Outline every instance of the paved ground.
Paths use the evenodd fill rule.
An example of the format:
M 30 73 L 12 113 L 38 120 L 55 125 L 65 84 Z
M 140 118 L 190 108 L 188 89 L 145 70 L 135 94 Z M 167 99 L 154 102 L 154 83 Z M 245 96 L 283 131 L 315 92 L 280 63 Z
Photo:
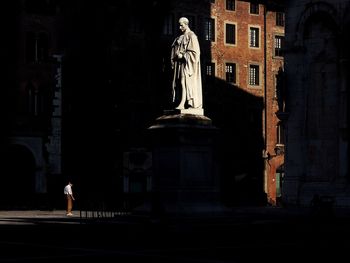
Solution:
M 161 221 L 154 221 L 147 217 L 119 214 L 112 218 L 102 218 L 88 219 L 81 217 L 79 211 L 72 217 L 67 217 L 64 211 L 0 211 L 0 262 L 75 262 L 80 261 L 117 262 L 135 262 L 140 261 L 169 263 L 176 262 L 204 262 L 208 263 L 249 262 L 270 262 L 274 261 L 285 262 L 340 262 L 341 258 L 348 257 L 348 249 L 350 245 L 350 214 L 346 211 L 338 211 L 334 214 L 317 217 L 311 216 L 308 212 L 294 209 L 262 208 L 236 208 L 231 215 L 200 218 L 173 218 Z
M 75 223 L 75 224 L 79 223 L 80 216 L 80 212 L 76 212 L 72 217 L 67 217 L 65 210 L 54 210 L 50 211 L 36 210 L 16 210 L 14 211 L 0 211 L 0 225 L 36 225 L 40 223 L 63 224 L 70 224 Z

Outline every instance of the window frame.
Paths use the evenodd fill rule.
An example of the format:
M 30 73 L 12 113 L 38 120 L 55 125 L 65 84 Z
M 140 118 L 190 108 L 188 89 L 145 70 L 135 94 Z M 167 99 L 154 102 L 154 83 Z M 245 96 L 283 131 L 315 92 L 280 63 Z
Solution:
M 261 27 L 259 26 L 253 25 L 249 25 L 248 28 L 248 44 L 249 48 L 256 49 L 260 49 L 261 45 Z M 252 32 L 256 32 L 254 34 L 256 40 L 254 41 L 252 37 Z M 257 31 L 257 36 L 256 34 Z
M 228 11 L 236 11 L 236 1 L 234 0 L 226 0 L 225 3 L 225 9 Z
M 249 10 L 249 14 L 254 15 L 259 15 L 260 13 L 260 8 L 259 3 L 253 1 L 251 2 L 250 3 Z M 256 12 L 253 11 L 258 11 Z
M 274 37 L 274 52 L 273 50 L 274 57 L 282 57 L 285 55 L 283 54 L 284 44 L 285 36 L 284 35 L 280 35 L 276 34 Z M 276 45 L 278 38 L 280 43 L 280 47 L 276 47 L 278 46 Z
M 275 22 L 276 26 L 279 26 L 284 27 L 285 25 L 285 13 L 283 12 L 276 12 L 276 18 Z
M 216 63 L 213 61 L 209 61 L 205 63 L 205 73 L 206 79 L 208 79 L 215 78 L 216 76 Z M 212 74 L 208 74 L 208 68 L 210 68 L 210 73 Z
M 207 17 L 209 18 L 205 18 L 204 25 L 204 39 L 205 41 L 216 42 L 216 19 L 211 17 Z
M 237 63 L 231 61 L 227 61 L 226 63 L 225 61 L 225 79 L 226 83 L 233 85 L 236 85 L 237 83 L 238 75 L 237 77 L 237 72 L 238 68 Z M 233 65 L 232 72 L 228 72 L 228 67 Z M 227 77 L 231 75 L 231 74 L 233 74 L 233 76 L 231 77 Z M 230 81 L 231 79 L 232 77 L 232 81 Z
M 257 63 L 250 63 L 248 66 L 248 86 L 251 87 L 260 87 L 261 85 L 261 66 Z M 252 70 L 255 69 L 254 72 L 254 76 L 252 76 Z
M 224 44 L 228 46 L 237 46 L 237 23 L 229 22 L 225 22 L 224 40 L 225 41 Z M 231 43 L 227 42 L 227 38 L 228 36 L 227 34 L 228 30 L 227 26 L 233 26 L 233 39 L 234 37 L 233 42 L 235 43 Z
M 278 122 L 276 126 L 276 146 L 284 146 L 285 144 L 285 128 L 282 122 Z

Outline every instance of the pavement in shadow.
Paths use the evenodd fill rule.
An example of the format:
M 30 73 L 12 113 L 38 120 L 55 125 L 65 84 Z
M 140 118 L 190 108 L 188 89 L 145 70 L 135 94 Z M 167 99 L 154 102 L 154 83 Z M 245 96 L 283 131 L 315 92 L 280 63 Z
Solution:
M 262 208 L 234 208 L 230 214 L 201 217 L 177 217 L 157 219 L 151 218 L 144 215 L 122 214 L 107 218 L 82 218 L 79 211 L 72 217 L 67 217 L 64 211 L 0 211 L 0 245 L 1 249 L 0 262 L 73 262 L 85 260 L 103 262 L 135 262 L 139 260 L 146 260 L 150 262 L 216 262 L 220 263 L 237 262 L 270 262 L 277 259 L 286 262 L 292 262 L 309 260 L 323 262 L 323 261 L 336 262 L 347 255 L 347 249 L 350 244 L 350 217 L 347 210 L 337 210 L 334 214 L 314 216 L 308 209 L 286 209 L 266 207 Z

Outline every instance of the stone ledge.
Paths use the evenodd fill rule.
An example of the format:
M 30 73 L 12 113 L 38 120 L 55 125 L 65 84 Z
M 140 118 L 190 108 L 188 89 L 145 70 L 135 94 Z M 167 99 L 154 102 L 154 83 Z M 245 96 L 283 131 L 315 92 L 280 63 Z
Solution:
M 204 115 L 188 113 L 181 113 L 180 110 L 173 110 L 171 111 L 166 111 L 164 112 L 165 114 L 157 118 L 154 123 L 149 129 L 161 128 L 178 127 L 189 127 L 194 128 L 192 127 L 203 128 L 214 128 L 214 126 L 212 126 L 212 120 Z

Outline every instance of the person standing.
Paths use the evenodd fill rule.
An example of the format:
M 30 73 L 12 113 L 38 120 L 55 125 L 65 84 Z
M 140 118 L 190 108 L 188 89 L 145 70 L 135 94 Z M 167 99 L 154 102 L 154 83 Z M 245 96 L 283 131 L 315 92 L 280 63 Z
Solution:
M 184 109 L 191 108 L 202 109 L 202 84 L 201 77 L 200 54 L 200 48 L 197 36 L 189 27 L 189 20 L 185 17 L 181 17 L 179 20 L 179 27 L 182 33 L 182 34 L 175 39 L 171 47 L 171 64 L 173 71 L 172 91 L 173 101 L 176 105 L 176 109 Z
M 71 216 L 73 215 L 72 210 L 73 206 L 73 202 L 75 199 L 73 195 L 72 187 L 73 185 L 69 180 L 68 183 L 64 188 L 64 194 L 66 197 L 67 202 L 66 213 L 67 216 Z

